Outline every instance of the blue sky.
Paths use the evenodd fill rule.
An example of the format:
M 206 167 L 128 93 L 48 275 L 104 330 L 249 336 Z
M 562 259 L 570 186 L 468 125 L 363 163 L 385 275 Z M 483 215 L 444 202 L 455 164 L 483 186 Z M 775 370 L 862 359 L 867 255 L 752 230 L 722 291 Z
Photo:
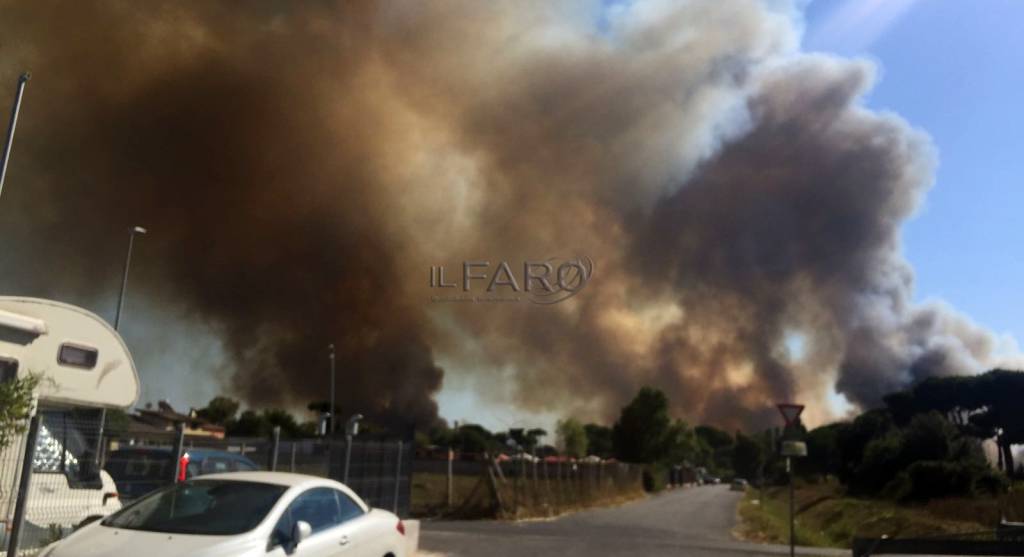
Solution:
M 818 0 L 808 5 L 804 49 L 871 58 L 881 68 L 880 80 L 866 101 L 871 108 L 895 112 L 931 136 L 938 152 L 939 163 L 935 182 L 917 216 L 904 226 L 904 250 L 916 273 L 915 299 L 942 299 L 997 333 L 1024 339 L 1024 315 L 1020 312 L 1021 288 L 1024 284 L 1024 260 L 1020 253 L 1024 238 L 1019 216 L 1024 199 L 1019 177 L 1024 176 L 1024 112 L 1021 106 L 1024 81 L 1024 36 L 1019 27 L 1024 17 L 1024 2 L 1013 0 L 964 1 L 960 0 Z

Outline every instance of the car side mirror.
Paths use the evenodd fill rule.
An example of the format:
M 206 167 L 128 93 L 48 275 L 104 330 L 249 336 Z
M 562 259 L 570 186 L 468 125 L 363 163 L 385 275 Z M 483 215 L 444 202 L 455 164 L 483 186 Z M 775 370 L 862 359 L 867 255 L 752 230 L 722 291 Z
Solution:
M 312 527 L 308 522 L 299 520 L 295 523 L 292 530 L 291 542 L 294 546 L 298 546 L 302 542 L 311 536 L 312 532 Z

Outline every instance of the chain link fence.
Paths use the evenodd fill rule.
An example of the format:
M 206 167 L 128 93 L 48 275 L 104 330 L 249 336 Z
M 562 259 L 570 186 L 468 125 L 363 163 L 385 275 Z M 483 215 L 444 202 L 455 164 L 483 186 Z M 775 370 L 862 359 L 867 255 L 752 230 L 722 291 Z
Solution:
M 0 550 L 6 550 L 12 532 L 16 506 L 21 492 L 21 472 L 27 456 L 31 456 L 31 480 L 24 494 L 24 518 L 20 536 L 21 555 L 32 555 L 34 550 L 64 536 L 90 517 L 103 516 L 121 508 L 115 485 L 109 474 L 102 470 L 102 444 L 100 438 L 102 412 L 95 410 L 41 409 L 38 414 L 36 440 L 30 455 L 26 455 L 28 433 L 19 436 L 3 451 L 0 460 L 0 510 L 3 520 L 3 530 L 0 534 Z
M 18 557 L 32 557 L 47 545 L 82 525 L 116 511 L 136 499 L 172 483 L 205 474 L 236 471 L 269 470 L 306 474 L 344 481 L 371 506 L 386 509 L 404 517 L 409 516 L 413 449 L 410 441 L 353 440 L 350 451 L 344 439 L 224 438 L 186 436 L 183 430 L 147 433 L 144 439 L 126 440 L 115 435 L 102 435 L 104 418 L 102 411 L 45 409 L 39 412 L 38 427 L 31 455 L 27 455 L 29 432 L 18 437 L 0 453 L 0 557 L 5 557 L 15 530 L 18 499 L 23 499 L 23 521 L 18 535 Z M 26 489 L 22 489 L 22 470 L 26 456 L 31 456 L 32 470 Z
M 498 517 L 529 517 L 552 516 L 573 510 L 639 497 L 643 492 L 642 467 L 619 462 L 581 459 L 577 460 L 560 457 L 544 459 L 521 456 L 511 458 L 464 460 L 423 459 L 414 462 L 412 514 L 422 517 L 487 518 Z

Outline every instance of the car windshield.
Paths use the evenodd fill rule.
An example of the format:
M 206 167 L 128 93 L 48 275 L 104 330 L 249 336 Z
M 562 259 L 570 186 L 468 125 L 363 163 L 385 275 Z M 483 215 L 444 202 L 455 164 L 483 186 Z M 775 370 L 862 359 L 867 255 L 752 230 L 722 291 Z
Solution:
M 251 530 L 259 524 L 286 490 L 285 486 L 254 482 L 222 480 L 198 480 L 178 484 L 150 495 L 104 520 L 102 524 L 109 527 L 137 530 L 200 535 L 236 535 Z

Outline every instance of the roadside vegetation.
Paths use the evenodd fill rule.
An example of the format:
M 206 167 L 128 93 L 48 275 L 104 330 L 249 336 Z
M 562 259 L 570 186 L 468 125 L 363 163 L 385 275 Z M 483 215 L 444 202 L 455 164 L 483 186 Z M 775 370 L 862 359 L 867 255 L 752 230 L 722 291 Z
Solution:
M 985 499 L 936 499 L 922 504 L 902 504 L 892 500 L 851 497 L 840 484 L 833 482 L 806 485 L 799 481 L 795 494 L 796 519 L 796 538 L 799 545 L 826 547 L 849 548 L 853 537 L 914 537 L 978 533 L 992 528 L 993 520 L 999 521 L 998 506 Z M 769 543 L 789 543 L 789 509 L 788 488 L 784 486 L 771 486 L 762 490 L 751 487 L 741 503 L 739 510 L 742 525 L 736 530 L 739 537 L 753 541 Z
M 489 489 L 487 476 L 453 476 L 453 507 L 446 506 L 446 477 L 441 474 L 413 474 L 412 515 L 423 517 L 443 517 L 466 519 L 496 518 L 507 519 L 549 518 L 590 508 L 613 506 L 645 497 L 639 474 L 601 477 L 594 468 L 568 477 L 556 478 L 511 477 L 495 481 L 496 490 Z
M 4 381 L 0 381 L 0 450 L 6 448 L 15 437 L 25 432 L 28 425 L 27 418 L 32 410 L 33 400 L 33 394 L 40 381 L 40 375 L 29 374 L 21 377 L 14 377 Z
M 778 436 L 773 430 L 761 435 L 770 441 L 779 437 L 806 440 L 808 457 L 795 460 L 798 544 L 849 547 L 853 537 L 912 537 L 974 533 L 994 530 L 1001 520 L 1024 521 L 1024 486 L 1020 464 L 1015 462 L 1011 446 L 1024 442 L 1024 406 L 1019 403 L 1019 393 L 1024 392 L 1024 372 L 994 370 L 980 375 L 928 378 L 903 391 L 884 396 L 884 406 L 864 412 L 852 420 L 827 425 L 808 431 L 799 424 Z M 788 540 L 788 494 L 783 460 L 773 451 L 765 451 L 763 474 L 751 477 L 766 488 L 750 490 L 739 510 L 743 523 L 739 533 L 746 538 L 774 541 Z
M 786 506 L 778 503 L 788 479 L 778 448 L 784 439 L 805 440 L 809 454 L 793 463 L 799 488 L 801 543 L 847 547 L 853 535 L 930 535 L 994 529 L 1000 520 L 1024 521 L 1024 506 L 1014 485 L 1024 473 L 1011 448 L 1024 442 L 1024 405 L 1019 403 L 1019 393 L 1024 392 L 1024 372 L 994 370 L 977 376 L 928 378 L 907 389 L 884 397 L 884 405 L 844 421 L 808 430 L 799 422 L 783 431 L 773 428 L 747 432 L 730 432 L 708 425 L 693 425 L 670 416 L 670 402 L 663 391 L 642 387 L 613 423 L 588 423 L 570 417 L 558 423 L 553 433 L 539 428 L 515 428 L 494 432 L 474 423 L 449 424 L 442 421 L 416 429 L 417 458 L 446 460 L 450 452 L 456 460 L 483 462 L 486 458 L 519 462 L 577 463 L 624 462 L 641 467 L 640 486 L 649 493 L 673 485 L 745 478 L 758 488 L 741 506 L 744 536 L 777 540 L 780 526 L 785 526 Z M 276 409 L 241 411 L 237 401 L 219 396 L 197 412 L 198 416 L 225 426 L 230 436 L 266 436 L 274 426 L 281 426 L 283 438 L 313 436 L 316 429 L 313 421 L 298 423 L 290 413 Z M 512 498 L 517 517 L 520 512 L 548 515 L 576 504 L 560 487 L 547 485 L 533 493 L 527 481 L 508 495 L 506 482 L 490 488 L 491 497 Z M 427 515 L 450 511 L 445 476 L 414 477 L 413 505 Z M 478 477 L 455 479 L 453 499 L 460 504 L 470 496 L 461 494 L 478 486 Z M 588 505 L 636 495 L 628 489 L 586 499 Z M 322 413 L 327 403 L 312 403 L 309 410 Z M 371 435 L 375 427 L 371 419 L 364 423 L 364 431 Z M 494 509 L 485 499 L 480 505 Z

